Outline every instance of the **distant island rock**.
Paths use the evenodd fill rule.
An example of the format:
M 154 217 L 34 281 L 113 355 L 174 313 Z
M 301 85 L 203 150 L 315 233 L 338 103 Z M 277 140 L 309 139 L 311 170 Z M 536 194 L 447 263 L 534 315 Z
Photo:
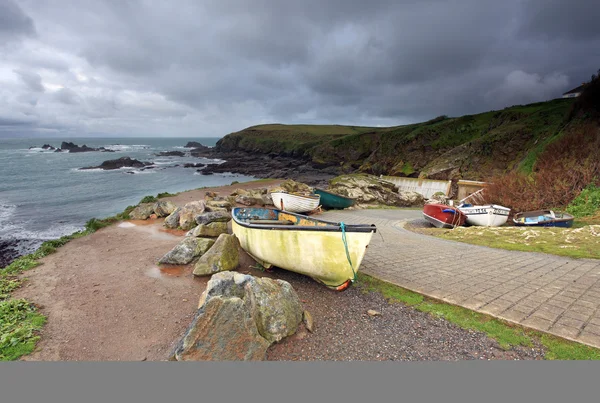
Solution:
M 190 141 L 183 147 L 188 148 L 200 148 L 207 147 L 198 142 L 192 141 Z
M 164 151 L 154 154 L 157 156 L 177 156 L 181 157 L 185 156 L 185 153 L 181 151 Z
M 66 152 L 64 151 L 73 152 L 89 152 L 93 151 L 108 152 L 115 152 L 114 150 L 103 148 L 105 147 L 93 148 L 86 145 L 80 146 L 71 142 L 62 142 L 60 148 L 56 148 L 48 144 L 44 144 L 42 147 L 30 146 L 29 149 L 35 149 L 40 148 L 44 150 L 54 150 L 54 152 Z
M 117 169 L 124 167 L 143 168 L 147 167 L 153 163 L 147 162 L 142 162 L 138 160 L 127 157 L 123 157 L 113 160 L 109 160 L 105 161 L 99 166 L 86 167 L 80 168 L 81 170 L 94 169 L 112 170 Z

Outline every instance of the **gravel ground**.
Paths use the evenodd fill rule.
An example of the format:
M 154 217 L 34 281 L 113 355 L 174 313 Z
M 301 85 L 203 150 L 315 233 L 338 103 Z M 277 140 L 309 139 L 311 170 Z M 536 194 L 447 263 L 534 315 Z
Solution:
M 418 361 L 443 360 L 530 360 L 543 359 L 544 353 L 540 345 L 533 348 L 517 347 L 505 352 L 496 341 L 487 337 L 484 333 L 462 329 L 443 319 L 437 318 L 400 303 L 389 303 L 377 292 L 362 293 L 359 283 L 343 292 L 332 291 L 301 275 L 275 269 L 271 275 L 289 282 L 293 285 L 305 307 L 313 316 L 315 323 L 314 333 L 309 333 L 302 325 L 296 334 L 269 348 L 267 360 L 324 360 L 339 361 L 366 360 L 370 361 L 387 360 Z M 377 310 L 382 316 L 368 316 L 367 310 Z

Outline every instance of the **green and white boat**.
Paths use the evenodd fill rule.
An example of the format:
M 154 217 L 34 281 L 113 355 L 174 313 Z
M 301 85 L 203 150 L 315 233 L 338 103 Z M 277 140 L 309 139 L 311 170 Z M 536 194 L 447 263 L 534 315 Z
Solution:
M 355 204 L 355 200 L 350 198 L 333 193 L 323 190 L 324 189 L 315 188 L 314 193 L 320 196 L 320 202 L 321 206 L 327 209 L 344 209 L 349 207 Z
M 276 209 L 256 208 L 237 208 L 232 209 L 232 230 L 239 240 L 241 247 L 266 268 L 274 266 L 308 276 L 332 289 L 345 290 L 355 279 L 371 239 L 376 230 L 376 225 L 346 225 L 342 223 L 334 223 Z

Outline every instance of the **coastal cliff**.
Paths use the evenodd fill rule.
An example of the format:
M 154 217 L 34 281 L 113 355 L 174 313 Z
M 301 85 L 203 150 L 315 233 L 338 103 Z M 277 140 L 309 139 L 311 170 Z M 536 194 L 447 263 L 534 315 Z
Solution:
M 573 99 L 557 99 L 551 101 L 510 107 L 502 110 L 453 118 L 442 116 L 423 123 L 383 128 L 333 125 L 295 125 L 271 124 L 254 126 L 227 135 L 216 144 L 215 151 L 222 153 L 239 153 L 260 154 L 274 158 L 291 158 L 303 160 L 306 164 L 318 169 L 326 168 L 340 172 L 361 172 L 376 174 L 443 179 L 467 178 L 474 180 L 482 180 L 509 170 L 531 171 L 538 155 L 546 145 L 558 138 L 565 129 L 580 124 L 581 119 L 571 119 Z

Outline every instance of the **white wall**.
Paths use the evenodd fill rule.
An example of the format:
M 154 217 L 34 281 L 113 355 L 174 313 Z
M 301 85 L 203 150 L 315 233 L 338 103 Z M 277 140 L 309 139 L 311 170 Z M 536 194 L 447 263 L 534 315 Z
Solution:
M 422 194 L 425 198 L 429 198 L 437 192 L 442 192 L 446 195 L 448 194 L 450 187 L 451 181 L 434 180 L 402 177 L 390 176 L 380 176 L 380 178 L 392 183 L 397 186 L 398 186 L 399 190 L 406 191 L 413 191 Z

